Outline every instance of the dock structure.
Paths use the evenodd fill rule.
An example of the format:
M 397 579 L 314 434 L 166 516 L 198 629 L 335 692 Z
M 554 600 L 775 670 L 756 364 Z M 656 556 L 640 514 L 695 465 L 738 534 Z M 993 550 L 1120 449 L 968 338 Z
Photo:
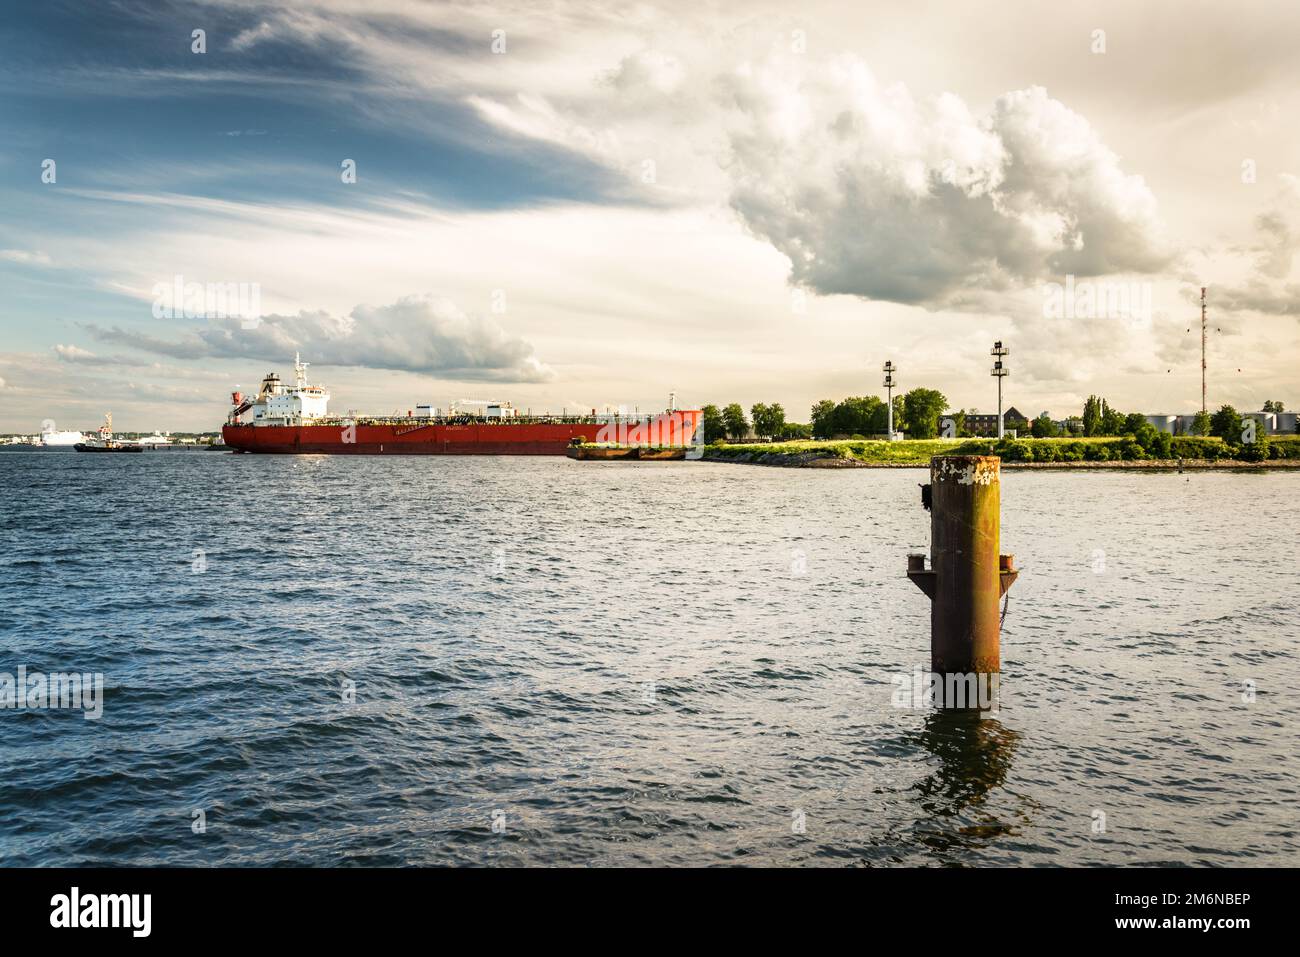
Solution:
M 1011 555 L 1000 554 L 1000 458 L 996 456 L 957 455 L 932 457 L 930 485 L 922 487 L 923 504 L 931 510 L 931 562 L 926 569 L 924 554 L 908 555 L 908 576 L 931 600 L 931 668 L 935 674 L 987 674 L 1001 671 L 999 601 L 1019 575 Z

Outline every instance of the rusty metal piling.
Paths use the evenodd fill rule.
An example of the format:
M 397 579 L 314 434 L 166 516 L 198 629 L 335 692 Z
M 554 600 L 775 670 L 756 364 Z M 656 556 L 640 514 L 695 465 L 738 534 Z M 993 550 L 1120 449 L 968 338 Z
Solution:
M 1013 556 L 1000 554 L 1000 458 L 993 456 L 933 456 L 931 463 L 931 484 L 922 493 L 931 510 L 931 568 L 926 569 L 924 555 L 908 555 L 908 576 L 931 600 L 931 669 L 936 674 L 983 674 L 1000 672 L 1000 628 L 999 601 L 1019 575 L 1013 566 Z

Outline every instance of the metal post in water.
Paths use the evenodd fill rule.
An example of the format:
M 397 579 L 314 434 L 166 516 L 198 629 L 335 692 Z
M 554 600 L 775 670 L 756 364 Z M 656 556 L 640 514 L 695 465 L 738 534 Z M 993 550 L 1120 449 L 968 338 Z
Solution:
M 924 555 L 908 555 L 908 576 L 932 601 L 931 630 L 931 669 L 936 674 L 976 674 L 1000 672 L 1000 600 L 1018 576 L 1012 556 L 1000 554 L 1000 457 L 994 456 L 956 455 L 931 458 L 931 484 L 923 487 L 923 502 L 931 511 L 931 568 L 924 568 Z

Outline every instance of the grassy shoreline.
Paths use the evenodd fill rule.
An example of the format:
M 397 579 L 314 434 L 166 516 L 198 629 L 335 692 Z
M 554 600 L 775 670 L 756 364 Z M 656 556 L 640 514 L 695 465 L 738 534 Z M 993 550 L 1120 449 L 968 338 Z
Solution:
M 1300 437 L 1271 437 L 1263 449 L 1247 450 L 1255 456 L 1267 456 L 1251 462 L 1235 457 L 1242 452 L 1216 438 L 1178 437 L 1173 440 L 1170 458 L 1152 458 L 1129 436 L 1113 437 L 997 440 L 977 439 L 882 441 L 803 441 L 737 445 L 719 444 L 707 446 L 703 458 L 707 461 L 799 468 L 928 468 L 931 456 L 945 454 L 992 454 L 1001 455 L 1005 469 L 1241 469 L 1300 468 Z

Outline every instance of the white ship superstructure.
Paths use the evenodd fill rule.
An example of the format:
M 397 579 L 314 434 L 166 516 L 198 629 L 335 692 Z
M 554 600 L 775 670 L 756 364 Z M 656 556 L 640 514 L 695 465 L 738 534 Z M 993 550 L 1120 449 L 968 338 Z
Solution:
M 231 422 L 235 421 L 246 412 L 251 413 L 251 424 L 258 426 L 291 426 L 306 425 L 326 417 L 330 393 L 321 387 L 308 385 L 306 379 L 307 364 L 301 362 L 300 355 L 295 354 L 295 384 L 291 387 L 284 385 L 276 372 L 269 373 L 264 377 L 257 397 L 251 400 L 235 393 L 235 408 L 231 414 Z
M 168 433 L 164 434 L 156 431 L 150 436 L 142 437 L 135 439 L 123 440 L 123 444 L 131 444 L 155 448 L 162 447 L 168 447 L 174 444 Z
M 84 440 L 84 435 L 80 432 L 55 430 L 52 424 L 46 424 L 37 438 L 34 444 L 53 447 L 72 446 Z

